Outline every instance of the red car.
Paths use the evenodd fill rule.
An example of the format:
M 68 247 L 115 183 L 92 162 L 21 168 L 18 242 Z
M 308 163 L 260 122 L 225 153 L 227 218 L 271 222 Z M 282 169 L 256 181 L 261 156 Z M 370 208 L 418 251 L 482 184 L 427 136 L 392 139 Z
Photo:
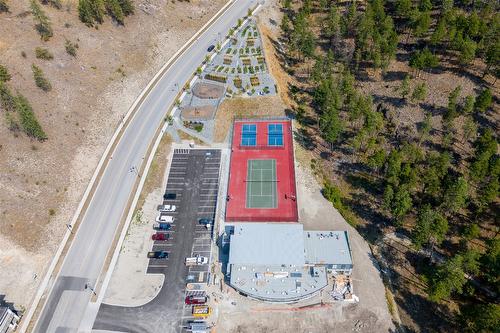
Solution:
M 205 296 L 196 296 L 190 295 L 192 296 L 187 296 L 185 299 L 185 304 L 190 305 L 201 304 L 205 304 L 207 301 L 207 297 Z
M 152 235 L 152 240 L 161 241 L 165 241 L 169 239 L 170 238 L 170 234 L 164 233 L 157 233 Z

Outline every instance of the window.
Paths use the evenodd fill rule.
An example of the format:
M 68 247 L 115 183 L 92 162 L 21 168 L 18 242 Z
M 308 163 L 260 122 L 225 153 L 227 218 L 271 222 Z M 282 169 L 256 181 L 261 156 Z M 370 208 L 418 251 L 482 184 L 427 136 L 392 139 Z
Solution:
M 243 124 L 242 127 L 242 132 L 241 145 L 244 146 L 256 146 L 256 124 Z
M 283 146 L 283 124 L 268 124 L 268 145 L 271 146 Z

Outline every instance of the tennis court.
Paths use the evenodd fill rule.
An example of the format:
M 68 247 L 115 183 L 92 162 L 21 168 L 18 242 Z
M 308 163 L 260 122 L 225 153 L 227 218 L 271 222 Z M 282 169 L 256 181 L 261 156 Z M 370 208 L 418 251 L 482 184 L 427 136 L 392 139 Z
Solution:
M 247 161 L 246 200 L 246 208 L 277 208 L 277 189 L 276 166 L 276 159 L 269 159 L 263 160 L 253 159 Z

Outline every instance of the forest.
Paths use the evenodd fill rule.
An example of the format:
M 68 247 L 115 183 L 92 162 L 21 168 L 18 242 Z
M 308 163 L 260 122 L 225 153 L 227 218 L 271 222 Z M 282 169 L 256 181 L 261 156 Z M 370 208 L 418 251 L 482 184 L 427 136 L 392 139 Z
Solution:
M 282 0 L 281 38 L 274 43 L 281 52 L 281 66 L 294 79 L 287 92 L 294 104 L 290 112 L 298 122 L 297 141 L 312 154 L 311 167 L 324 182 L 323 194 L 376 249 L 393 233 L 410 244 L 396 251 L 395 247 L 380 251 L 391 269 L 385 282 L 395 294 L 396 303 L 403 314 L 400 326 L 404 331 L 439 331 L 498 332 L 500 325 L 500 244 L 498 218 L 500 161 L 498 151 L 498 87 L 500 40 L 500 18 L 497 1 L 463 0 L 379 0 L 359 1 L 313 0 Z

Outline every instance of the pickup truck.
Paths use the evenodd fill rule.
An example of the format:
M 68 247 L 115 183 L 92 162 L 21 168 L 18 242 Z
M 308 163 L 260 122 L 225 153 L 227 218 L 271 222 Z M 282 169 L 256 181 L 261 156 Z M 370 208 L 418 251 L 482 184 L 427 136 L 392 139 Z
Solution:
M 158 232 L 152 235 L 152 240 L 161 241 L 165 241 L 169 240 L 170 236 L 170 234 Z
M 157 230 L 167 230 L 171 229 L 171 224 L 167 223 L 154 223 L 153 226 L 154 229 Z
M 175 212 L 176 210 L 176 206 L 174 205 L 160 205 L 159 207 L 159 211 L 162 212 Z
M 168 252 L 166 251 L 150 251 L 152 252 L 148 252 L 147 257 L 150 258 L 160 259 L 164 259 L 168 258 Z
M 159 223 L 160 222 L 172 223 L 174 220 L 172 216 L 163 215 L 160 213 L 156 218 L 156 220 L 155 221 Z
M 211 308 L 209 306 L 205 305 L 197 305 L 192 307 L 192 313 L 193 317 L 198 318 L 204 318 L 210 316 L 211 312 Z
M 191 266 L 208 264 L 208 259 L 207 257 L 197 256 L 195 257 L 189 257 L 185 259 L 185 262 L 186 266 Z

